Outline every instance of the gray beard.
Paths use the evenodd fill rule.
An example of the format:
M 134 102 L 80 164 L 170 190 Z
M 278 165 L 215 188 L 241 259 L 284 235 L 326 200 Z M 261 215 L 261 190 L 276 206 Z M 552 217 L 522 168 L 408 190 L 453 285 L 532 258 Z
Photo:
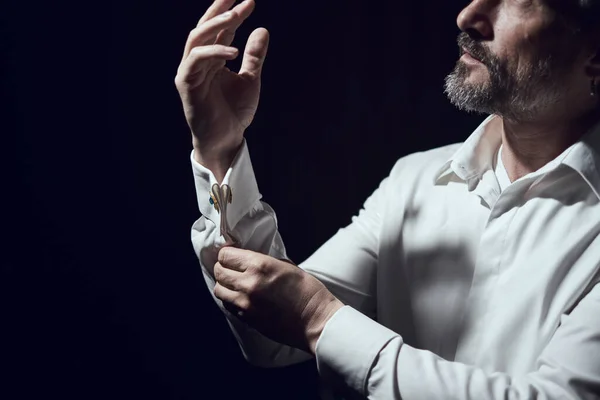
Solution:
M 458 61 L 454 69 L 445 79 L 445 91 L 451 103 L 461 110 L 471 112 L 485 114 L 495 114 L 510 120 L 523 122 L 535 120 L 546 110 L 560 102 L 562 98 L 562 89 L 559 85 L 560 79 L 556 79 L 559 72 L 557 68 L 553 68 L 553 58 L 549 57 L 538 62 L 526 71 L 512 71 L 505 65 L 496 60 L 491 60 L 486 63 L 490 78 L 488 82 L 481 84 L 472 84 L 466 83 L 469 73 L 469 69 L 462 61 Z

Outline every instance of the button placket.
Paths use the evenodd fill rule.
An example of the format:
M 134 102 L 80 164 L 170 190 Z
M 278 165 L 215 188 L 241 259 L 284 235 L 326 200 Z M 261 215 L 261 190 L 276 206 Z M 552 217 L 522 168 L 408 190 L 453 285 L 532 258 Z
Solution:
M 482 333 L 492 317 L 496 299 L 498 280 L 500 276 L 504 253 L 505 245 L 510 227 L 517 213 L 517 209 L 511 209 L 509 203 L 514 193 L 502 192 L 492 208 L 480 240 L 479 246 L 471 288 L 467 301 L 465 323 L 471 326 L 464 326 L 468 331 L 457 348 L 457 360 L 473 363 L 481 361 L 481 357 L 486 357 L 485 351 L 481 346 L 485 341 Z

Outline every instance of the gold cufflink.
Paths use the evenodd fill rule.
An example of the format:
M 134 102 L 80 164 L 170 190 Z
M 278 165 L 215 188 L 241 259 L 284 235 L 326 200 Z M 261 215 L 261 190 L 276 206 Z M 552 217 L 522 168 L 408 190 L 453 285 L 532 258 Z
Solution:
M 214 206 L 215 210 L 220 213 L 222 208 L 228 204 L 231 204 L 233 199 L 232 191 L 229 185 L 225 185 L 219 186 L 218 184 L 214 184 L 210 193 L 209 203 Z
M 233 236 L 228 225 L 227 216 L 227 206 L 232 203 L 233 197 L 231 187 L 225 184 L 220 186 L 218 184 L 214 184 L 210 192 L 209 202 L 221 216 L 220 221 L 220 234 L 225 238 L 226 244 L 235 245 L 240 242 Z

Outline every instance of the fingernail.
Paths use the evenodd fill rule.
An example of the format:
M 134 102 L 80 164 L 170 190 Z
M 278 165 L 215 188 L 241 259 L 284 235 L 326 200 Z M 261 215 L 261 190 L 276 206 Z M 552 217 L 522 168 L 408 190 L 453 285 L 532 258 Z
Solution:
M 232 12 L 230 11 L 226 12 L 221 15 L 221 18 L 226 19 L 232 16 Z

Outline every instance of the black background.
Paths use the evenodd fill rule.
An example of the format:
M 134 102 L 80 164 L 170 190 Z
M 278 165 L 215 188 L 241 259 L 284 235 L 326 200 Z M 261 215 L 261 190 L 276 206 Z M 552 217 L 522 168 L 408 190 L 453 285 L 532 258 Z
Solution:
M 4 400 L 45 397 L 88 399 L 232 399 L 236 398 L 285 399 L 316 399 L 317 375 L 313 362 L 274 371 L 248 366 L 206 288 L 190 240 L 190 225 L 199 217 L 189 161 L 191 141 L 173 81 L 187 35 L 208 6 L 209 0 L 186 1 L 56 2 L 23 3 L 7 0 L 0 7 L 2 94 L 1 150 L 2 168 L 1 330 L 0 387 Z M 267 26 L 272 36 L 259 113 L 246 135 L 263 198 L 278 211 L 280 229 L 291 257 L 299 263 L 349 221 L 400 156 L 464 140 L 483 118 L 455 111 L 443 93 L 443 80 L 458 58 L 455 19 L 463 4 L 458 2 L 258 0 L 256 12 L 240 30 L 236 45 L 242 46 L 252 28 Z M 332 196 L 338 200 L 331 207 L 326 199 Z

